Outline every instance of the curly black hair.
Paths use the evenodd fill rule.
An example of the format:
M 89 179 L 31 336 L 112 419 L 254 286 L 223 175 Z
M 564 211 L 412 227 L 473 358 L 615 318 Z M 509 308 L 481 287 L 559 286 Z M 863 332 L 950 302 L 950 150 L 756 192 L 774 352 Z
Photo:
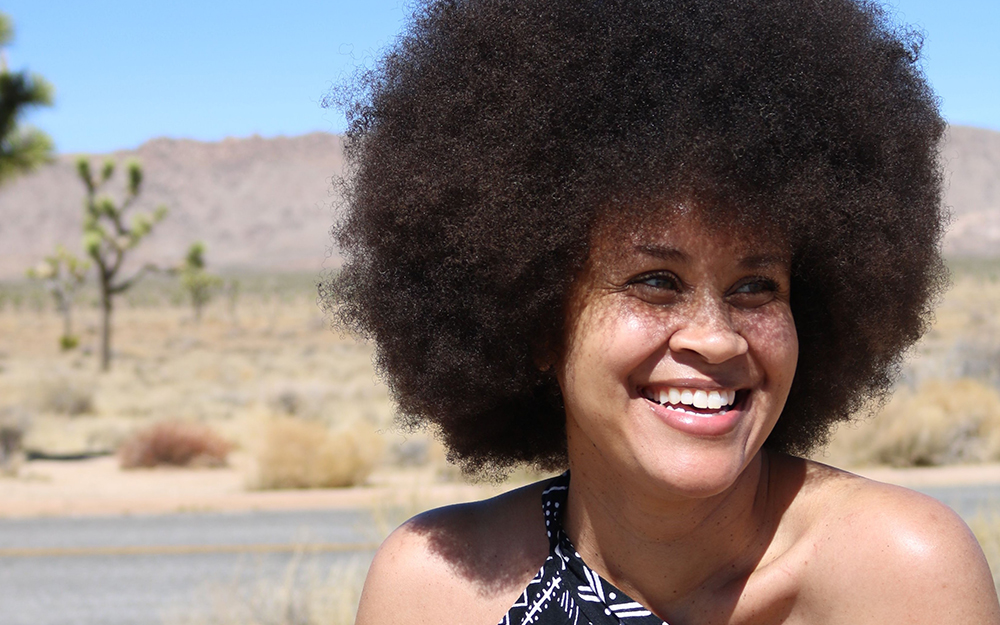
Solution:
M 799 454 L 824 441 L 831 426 L 889 393 L 903 352 L 927 329 L 932 301 L 946 280 L 939 248 L 943 225 L 938 145 L 945 127 L 919 65 L 920 34 L 898 28 L 877 4 L 847 0 L 428 0 L 419 4 L 406 30 L 373 70 L 363 73 L 338 101 L 348 112 L 344 212 L 333 233 L 346 261 L 341 271 L 321 284 L 321 297 L 338 322 L 377 345 L 376 365 L 390 385 L 405 425 L 429 424 L 442 436 L 453 458 L 472 474 L 504 470 L 521 462 L 554 469 L 566 463 L 565 415 L 555 374 L 539 364 L 561 349 L 569 288 L 585 263 L 597 220 L 637 218 L 668 203 L 696 199 L 713 224 L 778 232 L 792 249 L 792 311 L 801 343 L 797 372 L 783 413 L 765 446 Z

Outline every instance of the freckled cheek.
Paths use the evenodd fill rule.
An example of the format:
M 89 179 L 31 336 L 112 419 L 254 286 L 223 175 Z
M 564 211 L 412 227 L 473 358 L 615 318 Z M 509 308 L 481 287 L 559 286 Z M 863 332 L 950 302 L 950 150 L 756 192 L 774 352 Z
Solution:
M 798 356 L 798 338 L 791 312 L 786 310 L 778 313 L 748 317 L 741 322 L 741 332 L 748 342 L 749 346 L 755 357 L 766 368 L 769 379 L 780 384 L 790 384 L 796 367 Z
M 577 384 L 583 383 L 581 377 L 590 378 L 586 385 L 619 384 L 641 368 L 644 363 L 657 358 L 656 354 L 665 349 L 665 341 L 668 331 L 662 319 L 654 315 L 640 314 L 627 308 L 592 311 L 577 327 L 574 333 L 565 372 Z
M 626 309 L 619 312 L 614 332 L 609 334 L 609 341 L 604 347 L 604 356 L 614 360 L 618 368 L 633 371 L 652 358 L 657 360 L 666 349 L 666 343 L 670 333 L 670 323 L 660 315 Z

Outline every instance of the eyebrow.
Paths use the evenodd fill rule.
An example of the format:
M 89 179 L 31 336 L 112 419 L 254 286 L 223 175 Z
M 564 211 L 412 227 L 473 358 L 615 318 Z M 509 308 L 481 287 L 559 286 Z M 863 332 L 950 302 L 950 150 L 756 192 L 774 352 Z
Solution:
M 786 267 L 790 267 L 791 264 L 789 259 L 781 255 L 773 254 L 762 254 L 747 257 L 740 259 L 740 266 L 751 269 L 755 269 L 766 268 L 775 266 Z
M 684 263 L 691 259 L 685 252 L 673 247 L 651 244 L 636 244 L 633 249 L 643 254 L 663 260 Z M 790 267 L 790 260 L 780 254 L 757 254 L 739 259 L 739 266 L 748 269 L 760 269 L 777 266 Z
M 637 252 L 663 260 L 685 262 L 689 260 L 688 255 L 676 248 L 665 246 L 649 244 L 638 244 L 634 246 Z

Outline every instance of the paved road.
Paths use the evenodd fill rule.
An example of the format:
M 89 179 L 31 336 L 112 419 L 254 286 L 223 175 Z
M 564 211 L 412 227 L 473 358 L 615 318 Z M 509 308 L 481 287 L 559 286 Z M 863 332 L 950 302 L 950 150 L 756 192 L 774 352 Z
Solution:
M 378 530 L 369 514 L 356 511 L 330 511 L 174 514 L 153 516 L 0 520 L 0 623 L 7 625 L 97 625 L 156 624 L 213 612 L 213 601 L 253 601 L 261 586 L 283 587 L 291 569 L 300 586 L 326 580 L 332 570 L 346 569 L 362 574 L 373 552 L 372 544 Z
M 986 513 L 990 519 L 993 515 L 1000 515 L 1000 484 L 985 485 L 946 487 L 926 487 L 914 489 L 936 498 L 948 505 L 962 516 L 966 521 L 970 521 L 980 514 Z
M 372 544 L 381 530 L 367 512 L 341 510 L 301 512 L 201 513 L 127 517 L 0 520 L 0 623 L 7 625 L 119 625 L 171 623 L 185 617 L 211 613 L 220 592 L 226 601 L 252 601 L 262 585 L 285 586 L 291 563 L 298 557 L 302 562 L 294 571 L 298 586 L 325 580 L 331 571 L 346 570 L 362 575 L 373 552 Z M 952 506 L 968 520 L 985 509 L 1000 510 L 1000 485 L 920 489 Z

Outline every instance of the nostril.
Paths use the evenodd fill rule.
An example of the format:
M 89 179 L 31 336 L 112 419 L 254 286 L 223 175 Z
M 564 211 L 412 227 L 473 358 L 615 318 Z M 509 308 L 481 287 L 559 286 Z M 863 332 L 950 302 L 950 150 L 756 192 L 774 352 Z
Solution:
M 679 328 L 670 336 L 667 347 L 674 353 L 689 352 L 698 354 L 703 358 L 711 362 L 721 362 L 746 353 L 748 349 L 748 343 L 742 335 L 729 326 L 722 328 L 694 324 L 683 328 Z

